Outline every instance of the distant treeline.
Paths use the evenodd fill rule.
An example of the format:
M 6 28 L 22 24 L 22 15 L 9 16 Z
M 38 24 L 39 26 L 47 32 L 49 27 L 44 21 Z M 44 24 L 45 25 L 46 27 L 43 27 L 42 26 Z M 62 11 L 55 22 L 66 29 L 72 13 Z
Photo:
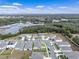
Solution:
M 63 15 L 64 16 L 60 15 L 61 16 L 57 15 L 51 15 L 49 16 L 24 16 L 21 18 L 17 17 L 19 18 L 0 18 L 0 26 L 11 24 L 20 22 L 20 21 L 24 23 L 28 21 L 32 22 L 36 23 L 34 22 L 38 23 L 42 22 L 45 24 L 41 26 L 40 26 L 26 27 L 20 30 L 19 31 L 18 33 L 14 34 L 8 33 L 10 34 L 4 35 L 0 35 L 0 38 L 3 39 L 16 36 L 21 34 L 30 33 L 50 33 L 54 32 L 63 34 L 71 38 L 72 36 L 72 34 L 79 33 L 79 15 L 70 15 L 72 16 L 66 15 L 67 16 Z M 56 22 L 52 22 L 52 20 L 61 20 L 62 19 L 71 19 L 67 21 Z
M 61 27 L 63 26 L 55 25 L 50 25 L 46 24 L 48 25 L 36 26 L 30 27 L 26 27 L 20 30 L 19 31 L 18 33 L 14 34 L 8 33 L 10 34 L 4 35 L 0 35 L 0 38 L 3 39 L 10 37 L 16 36 L 20 34 L 35 33 L 52 33 L 53 32 L 60 33 L 64 34 L 63 33 L 68 36 L 71 37 L 71 31 L 69 29 L 65 28 Z
M 22 29 L 20 32 L 21 34 L 30 33 L 50 33 L 54 32 L 63 34 L 69 36 L 67 37 L 71 37 L 71 33 L 73 33 L 69 30 L 71 29 L 63 28 L 62 26 L 56 25 L 58 26 L 54 25 L 52 26 L 48 25 L 44 25 L 42 26 L 38 26 L 30 27 L 26 28 L 28 27 Z M 72 29 L 72 31 L 73 31 L 73 30 Z
M 40 15 L 26 16 L 4 16 L 4 18 L 0 18 L 0 26 L 5 25 L 16 23 L 20 22 L 20 19 L 24 24 L 26 21 L 35 22 L 41 22 L 48 23 L 52 23 L 52 20 L 56 20 L 67 19 L 71 19 L 67 22 L 76 22 L 74 23 L 79 22 L 79 15 L 68 15 L 62 14 L 64 15 Z M 6 18 L 6 17 L 10 17 L 11 18 Z M 0 17 L 2 17 L 1 15 Z

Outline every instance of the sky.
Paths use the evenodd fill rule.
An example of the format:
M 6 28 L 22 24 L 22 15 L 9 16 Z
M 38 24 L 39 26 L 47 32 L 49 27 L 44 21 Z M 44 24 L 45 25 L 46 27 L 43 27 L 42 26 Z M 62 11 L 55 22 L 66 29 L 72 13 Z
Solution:
M 0 14 L 79 14 L 79 0 L 0 0 Z

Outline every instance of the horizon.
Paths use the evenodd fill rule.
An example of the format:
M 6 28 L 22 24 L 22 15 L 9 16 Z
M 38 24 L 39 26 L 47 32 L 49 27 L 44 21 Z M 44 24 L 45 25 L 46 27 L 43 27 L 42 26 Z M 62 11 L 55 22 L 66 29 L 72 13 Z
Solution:
M 4 15 L 9 14 L 9 15 L 13 14 L 17 15 L 15 14 L 79 14 L 79 0 L 3 0 L 5 1 L 1 0 L 0 1 L 0 15 Z

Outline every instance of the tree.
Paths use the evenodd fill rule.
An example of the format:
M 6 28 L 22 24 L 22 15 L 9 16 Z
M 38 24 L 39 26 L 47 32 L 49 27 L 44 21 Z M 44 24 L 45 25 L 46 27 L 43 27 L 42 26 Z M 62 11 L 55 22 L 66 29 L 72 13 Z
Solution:
M 72 39 L 72 40 L 79 45 L 79 37 L 77 36 Z
M 34 42 L 32 45 L 32 51 L 34 47 Z

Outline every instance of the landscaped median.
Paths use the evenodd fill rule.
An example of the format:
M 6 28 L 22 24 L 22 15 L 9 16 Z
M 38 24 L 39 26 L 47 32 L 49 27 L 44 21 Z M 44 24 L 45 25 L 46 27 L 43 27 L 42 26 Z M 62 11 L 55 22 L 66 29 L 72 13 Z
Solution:
M 35 40 L 42 40 L 42 37 L 35 37 Z
M 47 43 L 43 43 L 45 46 L 46 51 L 48 55 L 49 58 L 49 53 L 48 48 L 46 44 Z
M 42 48 L 40 49 L 33 49 L 33 52 L 46 52 L 46 48 Z
M 60 55 L 59 54 L 58 59 L 67 59 L 69 58 L 64 55 Z
M 55 42 L 54 45 L 56 50 L 60 50 L 60 48 Z

